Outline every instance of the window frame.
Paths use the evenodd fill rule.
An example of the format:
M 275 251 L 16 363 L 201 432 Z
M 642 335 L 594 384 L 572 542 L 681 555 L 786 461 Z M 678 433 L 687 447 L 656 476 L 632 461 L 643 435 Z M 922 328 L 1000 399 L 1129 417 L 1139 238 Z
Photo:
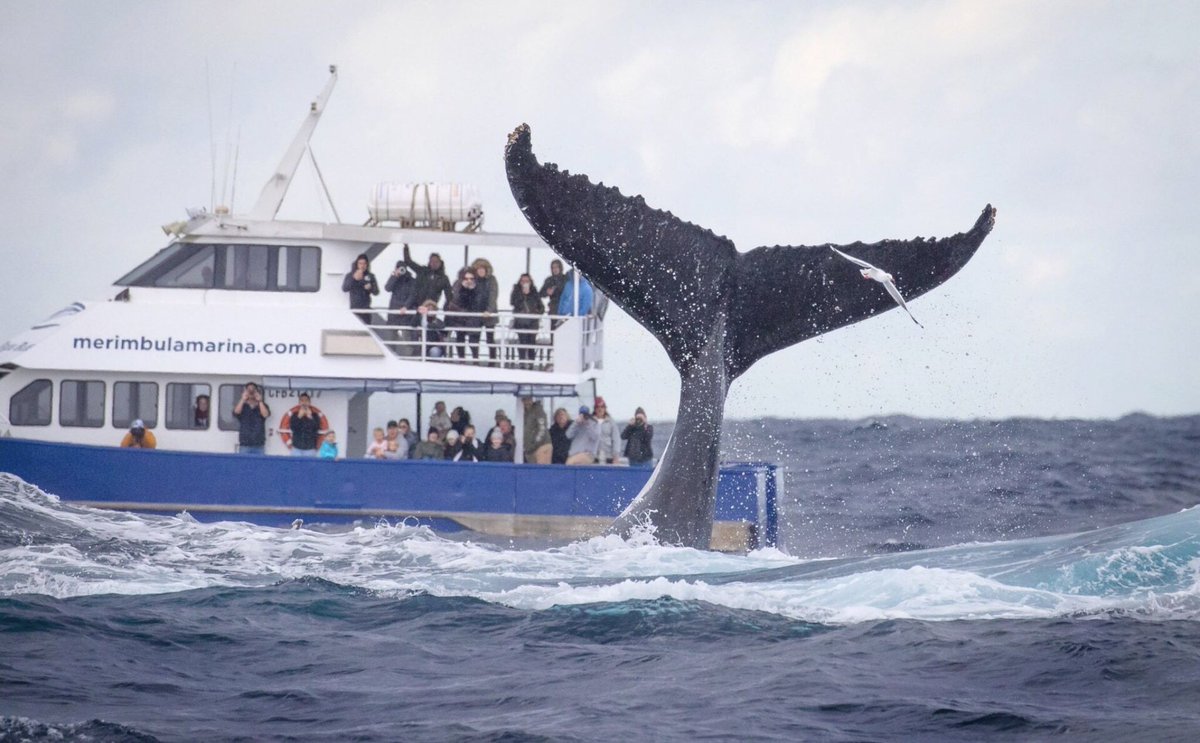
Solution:
M 320 245 L 303 245 L 252 243 L 196 243 L 175 241 L 161 250 L 152 257 L 116 281 L 115 286 L 282 293 L 314 293 L 320 291 L 323 250 Z M 163 285 L 159 283 L 164 277 L 174 274 L 203 255 L 206 250 L 213 254 L 211 285 Z M 245 256 L 247 271 L 239 286 L 227 283 L 226 275 L 232 280 L 239 254 Z M 255 262 L 261 266 L 263 287 L 246 286 Z M 304 284 L 306 256 L 315 258 L 314 268 L 309 274 L 315 285 Z M 280 263 L 285 265 L 282 284 L 280 278 Z
M 125 429 L 129 428 L 133 420 L 142 419 L 147 429 L 157 428 L 160 408 L 158 396 L 159 388 L 158 382 L 150 381 L 130 381 L 122 380 L 113 382 L 111 413 L 111 424 L 112 428 Z M 136 394 L 139 411 L 127 418 L 118 419 L 117 410 L 118 398 L 118 389 L 119 385 L 133 385 L 138 390 Z M 154 412 L 153 417 L 148 417 L 141 412 L 142 395 L 141 390 L 143 385 L 153 386 L 153 406 Z M 129 399 L 134 399 L 132 394 Z
M 61 427 L 68 428 L 101 428 L 105 427 L 107 392 L 107 385 L 103 380 L 85 379 L 62 379 L 59 388 L 60 399 L 58 420 Z M 99 409 L 100 413 L 100 420 L 95 423 L 88 423 L 68 422 L 63 419 L 66 409 L 65 403 L 66 399 L 65 388 L 66 384 L 85 385 L 99 385 L 100 391 Z M 85 394 L 83 398 L 85 408 L 87 405 L 89 395 Z M 75 407 L 78 411 L 79 404 L 77 395 Z
M 203 432 L 211 429 L 213 416 L 216 407 L 213 403 L 212 384 L 207 382 L 167 382 L 166 389 L 164 425 L 166 429 L 171 430 Z M 184 426 L 175 425 L 173 417 L 172 398 L 172 389 L 182 387 L 188 388 L 186 396 L 188 414 L 186 418 L 188 425 Z M 209 425 L 200 429 L 194 425 L 194 406 L 196 394 L 196 389 L 202 387 L 205 391 L 201 393 L 209 397 Z
M 8 418 L 11 425 L 16 426 L 28 426 L 32 427 L 49 426 L 53 423 L 54 382 L 48 378 L 38 378 L 31 381 L 10 396 Z M 34 385 L 40 383 L 46 383 L 43 389 L 49 391 L 49 399 L 46 413 L 45 422 L 30 422 L 18 421 L 14 414 L 14 403 L 20 395 L 28 390 Z
M 240 431 L 240 422 L 232 413 L 245 387 L 247 383 L 226 383 L 218 385 L 218 396 L 219 404 L 217 420 L 219 431 Z M 226 390 L 230 390 L 230 399 L 225 401 Z

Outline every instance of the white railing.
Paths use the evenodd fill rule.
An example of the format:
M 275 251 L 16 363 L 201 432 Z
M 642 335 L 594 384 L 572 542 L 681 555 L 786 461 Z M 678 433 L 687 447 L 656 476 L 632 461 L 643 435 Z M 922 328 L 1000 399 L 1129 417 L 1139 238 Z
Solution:
M 574 319 L 583 321 L 579 355 L 581 369 L 598 366 L 602 351 L 603 323 L 598 318 L 587 316 L 580 318 L 558 315 L 524 314 L 503 310 L 496 313 L 475 313 L 444 310 L 426 313 L 409 310 L 351 310 L 360 317 L 369 316 L 372 323 L 366 326 L 379 343 L 399 357 L 416 361 L 492 366 L 500 368 L 554 371 L 556 347 L 562 352 L 558 328 L 564 321 Z M 517 327 L 519 322 L 530 323 L 533 327 Z

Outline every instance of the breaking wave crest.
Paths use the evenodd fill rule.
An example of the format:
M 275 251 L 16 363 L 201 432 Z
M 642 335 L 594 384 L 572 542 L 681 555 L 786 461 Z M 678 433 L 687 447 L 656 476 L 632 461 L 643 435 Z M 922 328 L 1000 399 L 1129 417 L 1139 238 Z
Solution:
M 420 595 L 474 599 L 526 611 L 585 605 L 608 605 L 606 611 L 643 611 L 647 601 L 667 598 L 826 624 L 849 624 L 889 619 L 950 620 L 1125 614 L 1160 619 L 1200 619 L 1200 508 L 1077 534 L 827 560 L 802 560 L 772 549 L 733 556 L 659 545 L 645 538 L 626 541 L 610 536 L 542 549 L 522 549 L 436 535 L 426 528 L 385 522 L 338 531 L 275 529 L 234 522 L 201 523 L 184 513 L 170 518 L 71 507 L 10 475 L 0 475 L 0 596 L 41 595 L 63 598 L 104 594 L 160 594 L 211 588 L 262 588 L 297 580 L 319 580 L 388 598 L 405 599 Z

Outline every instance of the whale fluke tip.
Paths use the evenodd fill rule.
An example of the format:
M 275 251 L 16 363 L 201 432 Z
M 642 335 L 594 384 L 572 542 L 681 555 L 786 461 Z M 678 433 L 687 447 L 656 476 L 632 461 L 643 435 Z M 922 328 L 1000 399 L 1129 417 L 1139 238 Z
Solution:
M 507 146 L 509 149 L 515 145 L 519 145 L 525 148 L 529 148 L 531 143 L 531 131 L 528 123 L 521 123 L 508 135 Z

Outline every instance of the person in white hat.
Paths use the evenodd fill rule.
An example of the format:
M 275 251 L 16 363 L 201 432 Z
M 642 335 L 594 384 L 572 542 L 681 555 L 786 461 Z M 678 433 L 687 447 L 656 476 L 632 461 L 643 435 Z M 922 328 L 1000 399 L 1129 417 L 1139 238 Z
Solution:
M 134 448 L 155 449 L 157 444 L 154 434 L 146 428 L 142 419 L 136 419 L 133 422 L 129 431 L 125 435 L 121 442 L 120 446 L 126 448 Z

